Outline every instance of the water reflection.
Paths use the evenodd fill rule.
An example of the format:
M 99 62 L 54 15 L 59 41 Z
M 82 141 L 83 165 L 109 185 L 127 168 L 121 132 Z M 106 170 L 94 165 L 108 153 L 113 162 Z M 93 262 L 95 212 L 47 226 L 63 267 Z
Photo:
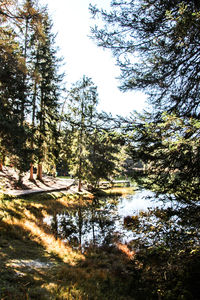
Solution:
M 118 211 L 120 216 L 124 216 L 124 217 L 130 214 L 146 210 L 149 208 L 153 208 L 154 207 L 163 205 L 163 202 L 162 202 L 158 200 L 153 192 L 148 190 L 139 190 L 134 194 L 128 195 L 125 197 L 121 197 L 119 198 Z
M 82 205 L 82 200 L 80 197 L 80 205 L 67 209 L 64 212 L 56 214 L 50 218 L 44 220 L 47 224 L 51 226 L 52 231 L 54 232 L 56 236 L 64 240 L 74 247 L 86 247 L 90 245 L 100 245 L 109 244 L 113 238 L 113 234 L 116 230 L 116 223 L 119 218 L 117 211 L 117 203 L 112 203 L 107 199 L 95 199 L 90 203 L 85 206 Z
M 80 197 L 77 205 L 73 207 L 70 207 L 61 213 L 58 213 L 47 219 L 43 220 L 50 226 L 56 237 L 61 238 L 75 248 L 83 248 L 93 245 L 91 246 L 109 245 L 115 242 L 125 242 L 130 241 L 133 236 L 133 232 L 124 227 L 124 216 L 135 214 L 138 210 L 145 210 L 149 207 L 152 207 L 159 204 L 151 201 L 147 197 L 153 196 L 153 193 L 146 191 L 140 191 L 133 195 L 129 195 L 125 197 L 119 197 L 92 199 L 94 200 L 87 203 Z

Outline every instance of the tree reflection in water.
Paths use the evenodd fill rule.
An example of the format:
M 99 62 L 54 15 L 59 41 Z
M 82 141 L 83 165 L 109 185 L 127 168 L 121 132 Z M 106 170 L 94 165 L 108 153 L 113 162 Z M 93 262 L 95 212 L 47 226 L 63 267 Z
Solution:
M 119 219 L 117 205 L 117 201 L 111 201 L 111 202 L 107 199 L 93 199 L 92 203 L 88 203 L 86 206 L 82 205 L 83 201 L 80 195 L 78 205 L 70 207 L 61 213 L 55 214 L 51 220 L 50 225 L 52 229 L 56 236 L 64 240 L 68 243 L 75 248 L 84 248 L 88 246 L 94 246 L 107 245 L 112 244 L 115 234 L 114 234 L 117 230 L 117 222 Z

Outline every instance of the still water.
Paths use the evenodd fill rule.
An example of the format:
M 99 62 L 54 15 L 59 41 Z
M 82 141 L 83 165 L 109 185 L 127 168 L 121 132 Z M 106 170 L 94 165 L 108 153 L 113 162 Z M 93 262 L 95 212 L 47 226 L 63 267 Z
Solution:
M 121 197 L 103 198 L 98 198 L 94 200 L 86 205 L 76 205 L 67 209 L 61 213 L 58 213 L 53 216 L 44 219 L 44 222 L 48 224 L 57 237 L 59 237 L 75 248 L 84 248 L 93 245 L 99 246 L 112 244 L 116 242 L 122 242 L 124 243 L 130 241 L 133 237 L 133 232 L 124 227 L 124 217 L 135 215 L 140 211 L 153 207 L 159 206 L 163 203 L 155 199 L 153 192 L 145 190 L 139 190 L 133 194 Z
M 134 214 L 142 210 L 143 211 L 148 209 L 149 208 L 160 206 L 164 203 L 158 200 L 153 192 L 148 190 L 138 190 L 140 191 L 136 191 L 136 193 L 131 195 L 127 195 L 126 197 L 121 197 L 119 198 L 118 211 L 120 216 L 124 217 L 128 215 Z

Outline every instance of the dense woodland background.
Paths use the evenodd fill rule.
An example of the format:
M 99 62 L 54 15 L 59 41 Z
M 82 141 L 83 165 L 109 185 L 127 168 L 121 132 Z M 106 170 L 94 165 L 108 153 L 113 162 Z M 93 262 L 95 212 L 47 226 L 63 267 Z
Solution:
M 200 163 L 200 65 L 200 1 L 144 0 L 140 1 L 124 0 L 112 0 L 110 12 L 91 5 L 90 10 L 93 17 L 102 19 L 102 27 L 94 27 L 91 32 L 92 37 L 99 47 L 108 48 L 112 52 L 121 71 L 121 91 L 141 90 L 148 94 L 149 107 L 141 114 L 134 112 L 127 118 L 113 117 L 97 110 L 98 100 L 97 88 L 89 77 L 85 76 L 77 81 L 68 92 L 65 88 L 65 75 L 60 72 L 63 61 L 55 44 L 55 36 L 52 32 L 53 25 L 46 8 L 42 7 L 37 1 L 29 0 L 24 1 L 2 0 L 0 10 L 0 168 L 7 164 L 19 170 L 19 184 L 23 179 L 23 173 L 30 170 L 30 180 L 34 180 L 33 167 L 37 168 L 37 177 L 42 181 L 42 172 L 54 174 L 59 171 L 65 172 L 79 179 L 79 191 L 84 182 L 96 189 L 101 179 L 111 180 L 119 176 L 129 176 L 142 186 L 152 190 L 164 201 L 172 201 L 172 207 L 167 209 L 158 209 L 129 219 L 128 226 L 140 236 L 143 232 L 143 238 L 133 241 L 132 247 L 139 249 L 138 256 L 144 267 L 147 263 L 149 268 L 144 268 L 138 274 L 136 265 L 132 275 L 138 285 L 143 284 L 143 292 L 150 296 L 143 298 L 136 294 L 136 299 L 185 299 L 198 299 L 199 292 L 199 215 L 200 185 L 199 181 Z M 142 167 L 140 171 L 136 170 L 139 162 Z M 157 226 L 152 225 L 156 220 Z

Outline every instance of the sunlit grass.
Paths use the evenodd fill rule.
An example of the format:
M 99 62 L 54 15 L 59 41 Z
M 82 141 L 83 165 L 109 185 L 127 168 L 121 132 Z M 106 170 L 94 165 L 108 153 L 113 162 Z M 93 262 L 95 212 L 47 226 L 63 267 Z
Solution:
M 134 194 L 135 192 L 134 188 L 132 187 L 112 187 L 114 188 L 101 189 L 96 192 L 97 195 L 102 196 L 125 196 L 130 194 Z
M 12 226 L 12 228 L 19 228 L 16 230 L 23 232 L 27 232 L 32 241 L 36 241 L 40 245 L 45 248 L 46 252 L 55 254 L 64 261 L 74 265 L 74 259 L 83 259 L 83 256 L 72 250 L 72 248 L 67 245 L 62 241 L 58 238 L 55 237 L 43 222 L 43 218 L 48 216 L 56 211 L 63 210 L 64 208 L 69 206 L 68 197 L 65 197 L 54 200 L 47 200 L 36 203 L 35 201 L 21 199 L 10 201 L 4 201 L 3 205 L 4 209 L 4 213 L 3 220 L 5 224 Z
M 129 253 L 125 253 L 127 249 L 121 249 L 117 246 L 114 253 L 94 248 L 88 249 L 82 254 L 80 250 L 75 250 L 59 238 L 54 235 L 48 225 L 43 222 L 44 218 L 63 211 L 67 208 L 79 206 L 86 206 L 92 203 L 93 196 L 82 195 L 78 194 L 74 195 L 58 193 L 53 193 L 49 194 L 33 195 L 23 199 L 16 199 L 12 197 L 4 196 L 0 201 L 0 299 L 53 299 L 115 299 L 121 289 L 120 282 L 116 281 L 115 270 L 123 270 L 124 266 L 124 262 L 130 260 Z M 39 260 L 45 263 L 52 262 L 54 266 L 41 269 L 31 268 L 20 263 L 26 261 L 34 262 Z M 124 299 L 120 297 L 117 299 Z

